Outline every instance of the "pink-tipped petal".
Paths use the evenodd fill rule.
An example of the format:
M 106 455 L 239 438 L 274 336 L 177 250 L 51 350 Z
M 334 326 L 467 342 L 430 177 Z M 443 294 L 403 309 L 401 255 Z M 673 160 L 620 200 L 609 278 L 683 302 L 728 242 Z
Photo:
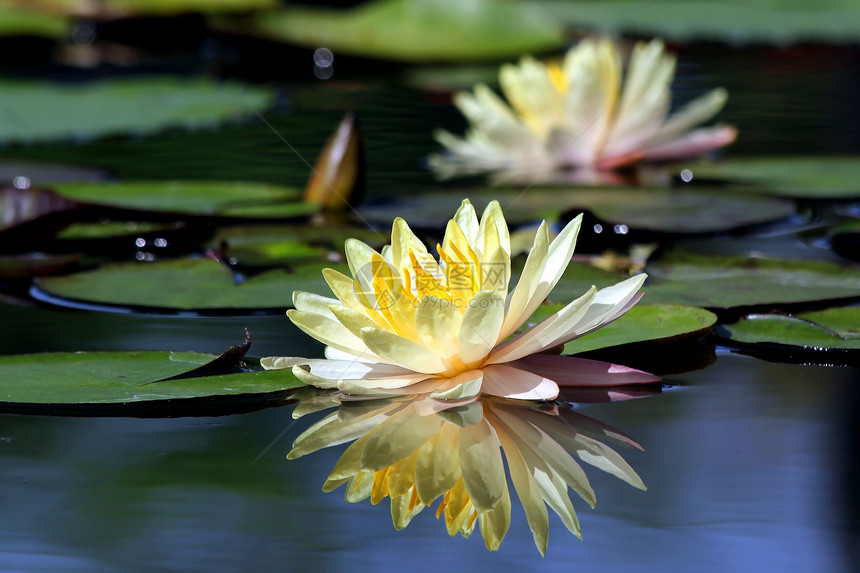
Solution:
M 719 126 L 717 127 L 703 128 L 694 130 L 675 140 L 645 150 L 645 158 L 649 160 L 664 161 L 672 160 L 699 155 L 724 146 L 734 142 L 737 137 L 737 129 L 732 126 Z
M 660 377 L 633 368 L 611 363 L 569 356 L 558 356 L 539 354 L 526 357 L 506 365 L 539 376 L 553 380 L 560 386 L 618 386 L 640 384 L 652 384 L 660 381 Z

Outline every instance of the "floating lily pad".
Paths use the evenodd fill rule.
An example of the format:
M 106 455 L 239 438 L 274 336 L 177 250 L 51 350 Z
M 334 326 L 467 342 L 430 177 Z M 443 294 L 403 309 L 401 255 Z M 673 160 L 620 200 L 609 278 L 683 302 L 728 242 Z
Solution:
M 175 224 L 128 221 L 108 221 L 96 223 L 76 223 L 68 227 L 57 234 L 57 238 L 67 240 L 99 239 L 164 232 L 173 231 L 178 228 Z
M 765 315 L 757 314 L 747 316 L 735 324 L 725 325 L 719 329 L 718 334 L 733 344 L 748 350 L 763 350 L 772 351 L 782 348 L 788 352 L 802 350 L 805 355 L 811 354 L 840 355 L 860 357 L 860 334 L 857 327 L 860 322 L 860 307 L 847 307 L 824 312 L 835 312 L 846 315 L 843 320 L 853 320 L 854 322 L 847 332 L 833 329 L 807 315 L 790 316 L 769 314 Z
M 374 246 L 387 243 L 388 237 L 378 232 L 367 229 L 343 226 L 331 227 L 306 227 L 279 225 L 228 226 L 219 230 L 210 242 L 210 248 L 223 250 L 222 254 L 241 265 L 252 266 L 276 266 L 301 263 L 310 260 L 343 260 L 344 244 L 347 239 L 355 238 Z
M 860 197 L 860 156 L 776 156 L 744 159 L 735 159 L 712 163 L 704 163 L 683 167 L 691 170 L 694 177 L 725 179 L 759 186 L 759 190 L 771 194 L 790 197 L 822 199 L 850 199 Z
M 299 190 L 264 183 L 224 181 L 128 181 L 119 183 L 74 182 L 58 184 L 52 187 L 63 197 L 76 202 L 121 209 L 176 214 L 249 218 L 290 218 L 307 216 L 318 210 L 317 206 L 302 203 Z
M 232 397 L 253 394 L 262 401 L 272 394 L 303 386 L 288 370 L 252 372 L 154 382 L 185 372 L 212 360 L 216 355 L 188 352 L 127 351 L 123 352 L 51 353 L 0 356 L 0 408 L 8 411 L 10 407 L 25 406 L 101 405 L 106 407 L 127 406 L 143 402 L 168 401 L 207 398 Z
M 545 51 L 560 47 L 563 43 L 562 28 L 536 5 L 508 0 L 376 0 L 348 10 L 301 7 L 290 7 L 277 11 L 257 14 L 250 30 L 257 35 L 314 48 L 325 46 L 334 52 L 375 58 L 414 62 L 433 61 L 455 61 L 509 58 L 525 53 Z
M 695 306 L 725 309 L 735 307 L 777 305 L 860 297 L 860 267 L 820 261 L 814 261 L 703 255 L 695 254 L 675 248 L 645 268 L 650 277 L 646 290 L 649 302 L 685 304 Z
M 155 133 L 169 127 L 198 128 L 215 126 L 224 121 L 248 116 L 269 106 L 274 94 L 266 89 L 231 83 L 219 83 L 204 79 L 188 80 L 174 78 L 109 79 L 87 84 L 66 85 L 39 81 L 0 81 L 0 114 L 4 119 L 0 124 L 0 143 L 32 143 L 68 139 L 78 140 L 125 134 L 143 135 Z
M 555 188 L 532 188 L 527 191 L 507 189 L 469 190 L 421 195 L 360 209 L 362 216 L 373 222 L 391 221 L 396 215 L 405 218 L 411 225 L 422 228 L 443 228 L 451 213 L 455 211 L 463 197 L 468 197 L 479 211 L 493 198 L 499 201 L 509 222 L 514 225 L 542 219 L 557 220 L 563 212 L 588 210 L 605 222 L 625 225 L 631 229 L 667 233 L 707 233 L 720 232 L 784 219 L 794 214 L 794 205 L 788 201 L 722 190 L 688 189 L 678 190 L 627 188 L 600 188 L 596 189 L 559 187 Z
M 638 304 L 619 319 L 581 338 L 566 344 L 564 348 L 564 354 L 575 354 L 625 344 L 648 341 L 655 342 L 668 342 L 701 337 L 708 333 L 716 322 L 717 318 L 713 313 L 700 308 L 678 305 L 660 305 Z M 565 306 L 561 304 L 544 304 L 529 318 L 528 325 L 536 324 Z
M 860 39 L 860 7 L 851 0 L 835 0 L 819 3 L 792 2 L 765 0 L 752 0 L 742 3 L 713 0 L 544 0 L 539 3 L 549 12 L 570 25 L 596 30 L 602 33 L 618 34 L 622 31 L 644 35 L 659 35 L 676 40 L 709 39 L 783 42 L 805 40 L 850 41 Z
M 83 253 L 74 253 L 58 255 L 37 252 L 12 255 L 0 255 L 0 278 L 23 278 L 47 274 L 73 265 L 83 258 Z
M 247 313 L 252 312 L 280 313 L 292 306 L 292 294 L 294 290 L 322 293 L 330 292 L 321 273 L 322 268 L 329 267 L 348 273 L 347 265 L 322 262 L 297 266 L 292 269 L 275 269 L 247 277 L 239 285 L 232 271 L 225 265 L 209 259 L 177 259 L 144 263 L 122 263 L 106 265 L 95 270 L 68 275 L 37 279 L 31 293 L 35 298 L 63 306 L 94 308 L 100 310 L 126 311 L 130 308 L 143 311 L 186 311 Z
M 55 40 L 62 40 L 70 35 L 72 28 L 72 23 L 64 17 L 35 10 L 27 10 L 23 4 L 19 6 L 8 5 L 8 1 L 0 4 L 0 36 L 25 36 L 40 37 Z

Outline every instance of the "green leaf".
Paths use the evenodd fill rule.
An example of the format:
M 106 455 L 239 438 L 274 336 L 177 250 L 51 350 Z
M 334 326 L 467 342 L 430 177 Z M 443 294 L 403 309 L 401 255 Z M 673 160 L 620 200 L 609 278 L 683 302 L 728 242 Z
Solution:
M 734 159 L 713 163 L 705 163 L 682 166 L 692 171 L 694 177 L 718 179 L 725 179 L 746 184 L 754 184 L 759 187 L 750 189 L 761 192 L 788 197 L 822 199 L 847 199 L 860 197 L 860 156 L 774 156 L 768 157 Z
M 64 17 L 34 10 L 28 10 L 23 6 L 8 6 L 5 2 L 0 5 L 0 36 L 4 37 L 11 36 L 20 36 L 41 37 L 56 40 L 61 40 L 70 36 L 72 29 L 72 23 Z
M 169 127 L 197 128 L 212 127 L 224 121 L 244 117 L 267 108 L 274 96 L 270 90 L 233 83 L 219 83 L 203 79 L 189 80 L 165 77 L 141 79 L 115 79 L 83 84 L 58 84 L 41 81 L 0 81 L 0 116 L 7 119 L 0 123 L 0 144 L 40 142 L 67 139 L 77 140 L 124 134 L 142 135 L 155 133 Z
M 799 314 L 798 317 L 820 325 L 835 333 L 840 337 L 847 340 L 852 339 L 860 339 L 860 307 L 852 306 L 813 311 Z
M 546 51 L 563 46 L 563 35 L 560 26 L 546 15 L 539 6 L 508 0 L 376 0 L 348 10 L 299 7 L 289 7 L 279 11 L 258 14 L 252 21 L 251 31 L 260 36 L 314 48 L 327 47 L 335 53 L 411 62 L 452 61 L 510 58 L 526 53 Z
M 293 269 L 275 269 L 248 277 L 238 285 L 231 270 L 225 265 L 209 259 L 177 259 L 144 263 L 131 262 L 106 265 L 92 271 L 37 279 L 31 295 L 62 306 L 104 306 L 103 310 L 118 310 L 125 307 L 137 307 L 141 309 L 165 309 L 189 311 L 281 311 L 292 306 L 292 294 L 294 290 L 322 293 L 330 292 L 321 272 L 324 267 L 331 267 L 343 272 L 349 272 L 346 264 L 333 264 L 322 261 L 298 266 Z
M 212 360 L 217 355 L 188 352 L 145 351 L 120 352 L 52 353 L 0 356 L 0 403 L 9 404 L 52 405 L 94 404 L 115 405 L 143 402 L 256 394 L 262 395 L 303 386 L 288 370 L 243 373 L 149 383 L 183 373 Z
M 701 337 L 708 333 L 716 322 L 717 318 L 713 313 L 700 308 L 677 305 L 660 305 L 638 304 L 619 319 L 583 337 L 565 344 L 564 354 L 573 354 L 631 343 L 650 341 L 668 342 Z M 544 304 L 532 315 L 527 324 L 531 325 L 536 324 L 562 308 L 564 304 Z
M 812 3 L 789 0 L 749 0 L 743 3 L 712 0 L 543 0 L 539 3 L 549 12 L 571 26 L 584 27 L 600 33 L 618 35 L 622 32 L 648 36 L 657 35 L 679 41 L 698 39 L 762 41 L 781 43 L 804 40 L 850 41 L 860 39 L 860 7 L 851 0 L 828 0 Z
M 645 288 L 650 303 L 672 303 L 711 308 L 728 308 L 746 306 L 763 306 L 860 297 L 860 267 L 820 261 L 756 258 L 740 256 L 716 256 L 695 254 L 675 248 L 645 268 L 650 278 Z
M 74 182 L 53 185 L 53 189 L 62 196 L 76 202 L 122 209 L 190 215 L 226 216 L 242 218 L 266 218 L 307 216 L 317 211 L 318 207 L 302 203 L 300 190 L 262 183 L 226 181 L 186 181 L 129 181 L 118 183 Z
M 778 199 L 730 192 L 720 189 L 699 189 L 583 188 L 557 187 L 553 188 L 530 188 L 526 194 L 517 189 L 494 189 L 468 190 L 420 195 L 361 209 L 362 216 L 373 222 L 391 221 L 396 215 L 405 218 L 411 225 L 423 228 L 442 228 L 458 206 L 463 197 L 468 197 L 476 209 L 482 210 L 493 198 L 499 201 L 510 224 L 514 225 L 544 219 L 555 221 L 564 213 L 588 210 L 604 222 L 627 225 L 630 229 L 668 233 L 701 233 L 720 232 L 787 218 L 794 213 L 793 203 Z
M 348 226 L 326 226 L 316 227 L 280 225 L 237 225 L 221 228 L 210 242 L 210 246 L 215 249 L 225 248 L 225 255 L 241 265 L 252 266 L 278 266 L 301 263 L 311 260 L 344 260 L 344 242 L 350 238 L 355 238 L 374 246 L 388 242 L 388 237 L 382 233 L 363 228 Z
M 849 349 L 860 350 L 860 338 L 845 338 L 820 324 L 797 317 L 778 315 L 762 315 L 754 314 L 746 317 L 737 323 L 723 326 L 729 340 L 747 344 L 767 343 L 822 350 L 833 349 Z M 860 314 L 854 312 L 854 319 L 860 318 Z

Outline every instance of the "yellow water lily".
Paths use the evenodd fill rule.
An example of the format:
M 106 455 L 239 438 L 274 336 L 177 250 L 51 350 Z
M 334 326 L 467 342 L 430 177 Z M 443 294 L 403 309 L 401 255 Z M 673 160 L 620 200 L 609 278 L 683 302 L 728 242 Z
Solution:
M 547 223 L 540 224 L 517 285 L 509 290 L 511 266 L 509 232 L 499 203 L 492 201 L 479 219 L 471 203 L 465 199 L 452 220 L 448 222 L 443 242 L 437 246 L 438 262 L 400 217 L 393 222 L 391 243 L 379 252 L 352 238 L 344 246 L 352 278 L 329 268 L 322 273 L 337 299 L 299 291 L 294 294 L 294 307 L 287 315 L 297 327 L 326 345 L 326 359 L 269 356 L 261 361 L 266 369 L 289 368 L 304 382 L 322 388 L 335 388 L 349 394 L 428 394 L 435 399 L 458 399 L 482 393 L 512 398 L 545 400 L 557 398 L 560 384 L 605 386 L 655 382 L 660 379 L 637 370 L 591 360 L 550 355 L 546 351 L 595 330 L 621 316 L 640 299 L 644 273 L 603 289 L 594 287 L 550 317 L 522 333 L 515 334 L 555 286 L 571 258 L 582 218 L 576 216 L 552 241 Z
M 509 64 L 502 66 L 499 78 L 507 103 L 484 84 L 476 86 L 473 93 L 457 93 L 453 101 L 472 125 L 464 138 L 439 129 L 434 136 L 447 149 L 447 154 L 431 158 L 434 167 L 443 174 L 504 170 L 544 172 L 561 168 L 611 169 L 645 160 L 669 160 L 697 155 L 735 141 L 737 133 L 733 126 L 720 126 L 692 129 L 713 117 L 727 101 L 727 90 L 716 89 L 696 99 L 670 116 L 671 84 L 675 69 L 675 57 L 666 53 L 661 40 L 636 44 L 622 83 L 622 55 L 609 39 L 583 41 L 567 52 L 561 64 L 544 64 L 526 55 L 517 66 Z
M 547 408 L 539 404 L 485 397 L 453 403 L 428 400 L 425 395 L 347 403 L 314 424 L 297 438 L 287 458 L 294 459 L 329 446 L 355 440 L 344 452 L 322 488 L 329 492 L 345 484 L 347 501 L 355 503 L 369 498 L 374 505 L 389 497 L 393 524 L 403 530 L 415 516 L 438 501 L 435 516 L 442 519 L 450 536 L 460 534 L 468 538 L 478 526 L 488 550 L 498 550 L 511 522 L 511 503 L 502 453 L 507 461 L 512 482 L 524 509 L 540 554 L 546 553 L 549 527 L 547 505 L 557 513 L 570 531 L 581 538 L 579 523 L 567 489 L 571 488 L 593 508 L 597 500 L 587 477 L 575 457 L 644 490 L 642 480 L 617 452 L 603 442 L 608 441 L 641 449 L 639 445 L 616 430 L 562 406 Z M 293 415 L 301 415 L 302 403 Z

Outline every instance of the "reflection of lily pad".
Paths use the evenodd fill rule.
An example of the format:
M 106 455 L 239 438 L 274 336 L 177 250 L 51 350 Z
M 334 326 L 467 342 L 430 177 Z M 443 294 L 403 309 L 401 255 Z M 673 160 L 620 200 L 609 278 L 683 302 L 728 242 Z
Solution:
M 517 224 L 542 219 L 557 220 L 563 212 L 586 209 L 605 222 L 627 225 L 631 229 L 669 233 L 704 233 L 719 232 L 787 218 L 794 213 L 794 205 L 782 200 L 719 190 L 612 188 L 587 189 L 586 188 L 531 188 L 527 192 L 506 189 L 427 194 L 365 208 L 361 210 L 362 215 L 373 222 L 391 221 L 395 216 L 402 216 L 414 226 L 429 228 L 443 228 L 451 212 L 455 211 L 463 197 L 467 196 L 479 211 L 493 198 L 499 201 L 510 223 Z
M 573 354 L 625 344 L 648 341 L 668 342 L 684 339 L 697 338 L 707 334 L 718 318 L 712 313 L 700 308 L 677 305 L 656 305 L 640 304 L 634 307 L 618 320 L 566 345 L 564 349 L 564 354 Z M 529 320 L 529 324 L 536 323 L 564 307 L 562 304 L 546 304 L 541 306 Z
M 119 406 L 142 402 L 235 396 L 255 394 L 262 400 L 269 394 L 303 386 L 289 370 L 242 373 L 150 383 L 183 373 L 212 360 L 216 355 L 189 352 L 127 351 L 122 352 L 74 353 L 50 353 L 4 356 L 0 357 L 0 402 L 6 410 L 12 405 L 92 405 Z
M 0 143 L 21 142 L 28 143 L 61 139 L 78 139 L 131 133 L 137 135 L 154 133 L 169 127 L 197 128 L 214 126 L 225 120 L 243 117 L 266 108 L 272 99 L 272 93 L 268 90 L 231 83 L 218 83 L 207 80 L 184 80 L 172 78 L 149 78 L 145 79 L 118 79 L 79 85 L 54 84 L 45 82 L 0 81 L 0 114 L 4 119 L 0 124 Z
M 562 46 L 562 29 L 537 6 L 509 0 L 375 0 L 349 10 L 300 7 L 289 7 L 279 11 L 258 14 L 253 21 L 253 32 L 262 36 L 315 48 L 324 46 L 338 53 L 405 61 L 453 61 L 513 57 L 523 53 L 544 51 Z
M 821 261 L 790 260 L 725 256 L 699 255 L 676 249 L 667 253 L 654 263 L 650 263 L 646 269 L 650 277 L 646 290 L 649 302 L 685 304 L 710 308 L 723 308 L 783 304 L 860 297 L 860 267 L 844 265 Z
M 843 199 L 860 197 L 860 157 L 851 157 L 783 156 L 728 160 L 715 163 L 706 163 L 683 167 L 690 169 L 695 177 L 732 180 L 761 186 L 761 191 L 771 194 L 791 197 L 825 199 Z
M 280 312 L 292 306 L 292 291 L 297 290 L 322 293 L 329 291 L 321 273 L 321 268 L 330 267 L 349 273 L 347 265 L 322 262 L 298 266 L 291 270 L 275 269 L 248 277 L 238 285 L 228 266 L 208 259 L 180 259 L 145 263 L 123 263 L 106 265 L 95 270 L 68 275 L 38 279 L 31 294 L 38 299 L 65 306 L 85 306 L 108 310 L 121 310 L 125 308 L 215 311 L 267 311 Z
M 736 323 L 721 327 L 718 333 L 731 342 L 753 350 L 760 345 L 768 349 L 783 346 L 788 350 L 800 349 L 807 353 L 813 352 L 843 354 L 850 353 L 860 356 L 860 307 L 843 307 L 793 316 L 779 315 L 749 315 Z
M 306 216 L 316 211 L 317 207 L 303 203 L 300 198 L 301 194 L 299 190 L 264 183 L 221 181 L 131 181 L 119 183 L 66 183 L 55 185 L 54 189 L 64 197 L 80 203 L 95 204 L 114 208 L 177 214 L 223 216 L 256 218 L 293 217 Z
M 556 17 L 572 25 L 606 33 L 618 34 L 622 31 L 636 34 L 657 35 L 682 41 L 698 38 L 729 40 L 764 40 L 782 43 L 791 40 L 814 40 L 847 41 L 860 38 L 860 9 L 854 0 L 837 0 L 816 3 L 763 0 L 749 0 L 745 2 L 726 2 L 715 0 L 542 0 L 541 5 Z

